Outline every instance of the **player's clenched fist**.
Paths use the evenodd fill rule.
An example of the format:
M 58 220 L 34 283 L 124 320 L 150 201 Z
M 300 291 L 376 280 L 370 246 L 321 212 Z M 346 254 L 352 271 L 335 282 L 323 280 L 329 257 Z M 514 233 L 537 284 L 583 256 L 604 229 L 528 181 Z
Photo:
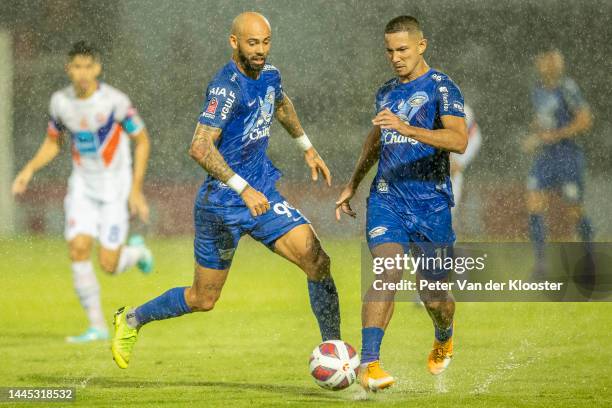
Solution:
M 20 172 L 19 172 L 14 181 L 12 187 L 12 195 L 18 195 L 23 194 L 26 190 L 29 183 L 33 175 L 33 173 L 30 169 L 26 167 Z
M 265 213 L 270 209 L 270 205 L 268 200 L 265 195 L 248 185 L 240 195 L 246 205 L 249 209 L 252 216 L 257 216 L 261 215 Z
M 387 108 L 379 112 L 376 116 L 372 121 L 373 125 L 379 126 L 383 129 L 393 129 L 401 132 L 402 127 L 406 126 L 406 124 L 400 117 L 396 115 Z

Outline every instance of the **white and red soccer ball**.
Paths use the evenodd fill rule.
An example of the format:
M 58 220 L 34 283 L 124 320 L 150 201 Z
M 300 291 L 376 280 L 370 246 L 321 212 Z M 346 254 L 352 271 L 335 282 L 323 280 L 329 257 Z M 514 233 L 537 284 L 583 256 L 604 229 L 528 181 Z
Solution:
M 339 340 L 330 340 L 322 343 L 314 349 L 310 357 L 309 366 L 310 372 L 317 384 L 324 388 L 336 391 L 344 389 L 352 385 L 355 381 L 359 364 L 359 358 L 354 348 L 346 342 Z

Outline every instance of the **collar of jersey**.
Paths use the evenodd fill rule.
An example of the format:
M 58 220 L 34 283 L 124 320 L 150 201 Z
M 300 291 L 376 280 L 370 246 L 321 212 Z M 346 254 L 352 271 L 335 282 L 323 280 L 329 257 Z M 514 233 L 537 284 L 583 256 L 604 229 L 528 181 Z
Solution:
M 93 100 L 98 94 L 101 89 L 102 81 L 97 81 L 97 85 L 96 89 L 92 95 L 87 98 L 83 99 L 84 98 L 78 98 L 76 95 L 76 91 L 74 90 L 74 86 L 71 85 L 71 90 L 75 100 L 79 102 L 83 102 L 84 103 Z
M 430 67 L 425 73 L 411 81 L 404 83 L 400 81 L 399 77 L 395 78 L 398 85 L 405 86 L 411 86 L 427 77 L 432 73 L 433 69 L 433 68 Z

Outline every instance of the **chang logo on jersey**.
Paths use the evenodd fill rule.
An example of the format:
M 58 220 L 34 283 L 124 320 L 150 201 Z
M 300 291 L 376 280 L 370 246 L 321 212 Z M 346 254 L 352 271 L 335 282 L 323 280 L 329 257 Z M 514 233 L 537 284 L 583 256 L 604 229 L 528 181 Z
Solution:
M 398 102 L 396 106 L 391 105 L 391 111 L 400 117 L 405 122 L 409 123 L 420 109 L 429 101 L 429 96 L 424 91 L 417 91 L 407 99 L 403 99 Z M 403 135 L 392 129 L 382 129 L 382 140 L 384 145 L 408 143 L 415 145 L 419 143 L 419 142 L 412 138 Z
M 390 129 L 382 129 L 382 141 L 384 145 L 399 144 L 409 143 L 415 145 L 420 142 L 409 137 L 402 135 L 398 132 L 394 130 Z
M 431 75 L 431 78 L 437 82 L 440 82 L 442 80 L 442 76 L 438 74 L 435 74 L 435 73 Z

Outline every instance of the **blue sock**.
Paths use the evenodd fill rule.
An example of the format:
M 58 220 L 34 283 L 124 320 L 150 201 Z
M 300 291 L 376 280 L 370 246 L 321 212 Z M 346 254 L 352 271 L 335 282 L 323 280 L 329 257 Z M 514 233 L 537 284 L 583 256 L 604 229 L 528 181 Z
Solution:
M 588 243 L 592 242 L 594 233 L 593 232 L 593 228 L 590 220 L 587 216 L 582 216 L 578 222 L 577 227 L 577 231 L 582 241 Z
M 169 290 L 156 298 L 136 308 L 134 312 L 134 315 L 138 328 L 152 321 L 177 317 L 187 313 L 192 313 L 187 303 L 184 295 L 185 287 L 178 287 Z
M 338 294 L 332 277 L 329 276 L 319 281 L 314 281 L 308 280 L 308 288 L 311 307 L 317 319 L 323 341 L 340 339 L 340 315 Z
M 384 334 L 384 330 L 380 328 L 376 327 L 368 327 L 362 329 L 362 339 L 361 360 L 361 364 L 363 364 L 378 360 L 379 360 L 380 356 L 380 349 L 382 341 Z
M 529 217 L 529 224 L 530 238 L 533 244 L 537 264 L 542 264 L 544 260 L 545 234 L 546 236 L 544 221 L 544 217 L 540 214 L 531 213 Z
M 453 334 L 453 325 L 451 322 L 451 324 L 448 328 L 444 329 L 438 328 L 434 323 L 435 333 L 435 338 L 440 342 L 444 342 L 451 338 Z

